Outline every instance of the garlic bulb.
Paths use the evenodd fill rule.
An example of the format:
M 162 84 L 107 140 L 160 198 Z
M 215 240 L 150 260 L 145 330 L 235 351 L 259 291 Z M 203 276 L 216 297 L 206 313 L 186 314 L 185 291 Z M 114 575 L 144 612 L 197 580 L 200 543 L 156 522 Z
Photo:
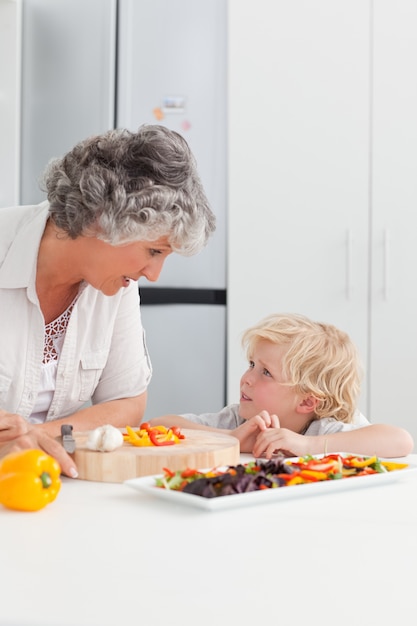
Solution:
M 86 443 L 86 447 L 91 450 L 106 452 L 112 451 L 123 445 L 123 436 L 120 430 L 110 425 L 103 425 L 90 432 Z

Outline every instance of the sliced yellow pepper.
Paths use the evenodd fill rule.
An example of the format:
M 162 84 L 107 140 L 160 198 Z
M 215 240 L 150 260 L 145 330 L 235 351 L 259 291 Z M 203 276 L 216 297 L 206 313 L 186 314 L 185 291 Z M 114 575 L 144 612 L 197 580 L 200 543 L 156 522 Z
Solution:
M 167 428 L 163 425 L 151 427 L 148 425 L 144 429 L 143 427 L 135 431 L 132 427 L 126 426 L 127 433 L 123 435 L 124 441 L 135 446 L 156 446 L 171 445 L 180 443 L 180 439 L 184 438 L 177 428 L 178 434 L 171 428 Z
M 139 432 L 134 431 L 130 426 L 126 426 L 127 434 L 126 438 L 132 442 L 135 441 L 139 441 L 141 437 L 138 433 Z
M 292 478 L 286 483 L 287 486 L 301 484 L 305 483 L 305 482 L 300 476 L 296 476 Z
M 143 430 L 144 435 L 140 435 L 141 431 L 138 432 L 133 430 L 130 426 L 126 426 L 126 431 L 127 429 L 128 436 L 126 440 L 130 443 L 135 446 L 151 446 L 153 445 L 150 439 L 147 431 Z
M 160 425 L 156 426 L 153 426 L 152 429 L 156 430 L 161 433 L 165 434 L 168 433 L 169 429 L 164 426 Z
M 402 469 L 408 468 L 408 464 L 404 463 L 391 462 L 385 461 L 380 461 L 381 465 L 385 467 L 388 471 L 392 471 Z
M 313 481 L 318 481 L 327 480 L 328 478 L 328 474 L 324 472 L 313 470 L 306 469 L 302 469 L 301 472 L 301 477 L 304 478 L 310 479 Z
M 134 446 L 139 447 L 146 447 L 153 446 L 153 444 L 149 438 L 150 437 L 142 437 L 137 440 L 130 440 L 129 443 Z

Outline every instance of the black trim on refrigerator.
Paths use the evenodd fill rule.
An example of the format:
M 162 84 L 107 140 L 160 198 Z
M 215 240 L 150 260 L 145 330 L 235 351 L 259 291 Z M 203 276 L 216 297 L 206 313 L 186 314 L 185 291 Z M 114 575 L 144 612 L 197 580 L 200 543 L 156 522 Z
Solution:
M 151 287 L 139 287 L 141 305 L 158 305 L 181 304 L 191 304 L 226 305 L 227 301 L 226 290 L 218 289 L 179 288 Z

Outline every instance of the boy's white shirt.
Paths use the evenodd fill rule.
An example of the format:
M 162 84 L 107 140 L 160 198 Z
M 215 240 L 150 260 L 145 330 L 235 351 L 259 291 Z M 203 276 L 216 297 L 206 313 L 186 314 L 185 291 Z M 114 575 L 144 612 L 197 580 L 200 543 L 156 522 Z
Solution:
M 246 421 L 239 416 L 239 404 L 232 404 L 225 407 L 218 413 L 189 414 L 182 414 L 183 417 L 195 423 L 220 429 L 233 430 Z M 336 420 L 335 418 L 329 417 L 313 421 L 307 429 L 304 435 L 314 436 L 346 431 L 350 431 L 361 427 L 371 425 L 368 420 L 361 412 L 356 411 L 352 423 L 346 423 Z

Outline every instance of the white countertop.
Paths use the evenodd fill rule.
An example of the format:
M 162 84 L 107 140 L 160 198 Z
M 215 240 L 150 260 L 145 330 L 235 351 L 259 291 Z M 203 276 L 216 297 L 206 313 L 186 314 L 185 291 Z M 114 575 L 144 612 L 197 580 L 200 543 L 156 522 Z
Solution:
M 11 512 L 0 507 L 0 626 L 147 626 L 177 624 L 183 626 L 256 626 L 266 619 L 275 626 L 288 622 L 301 625 L 410 624 L 416 624 L 417 512 L 417 476 L 416 472 L 387 485 L 214 512 L 174 505 L 135 491 L 122 484 L 105 484 L 64 478 L 57 500 L 41 511 L 34 513 Z M 417 464 L 417 454 L 406 458 L 409 463 Z M 242 455 L 242 462 L 250 459 L 249 455 Z

